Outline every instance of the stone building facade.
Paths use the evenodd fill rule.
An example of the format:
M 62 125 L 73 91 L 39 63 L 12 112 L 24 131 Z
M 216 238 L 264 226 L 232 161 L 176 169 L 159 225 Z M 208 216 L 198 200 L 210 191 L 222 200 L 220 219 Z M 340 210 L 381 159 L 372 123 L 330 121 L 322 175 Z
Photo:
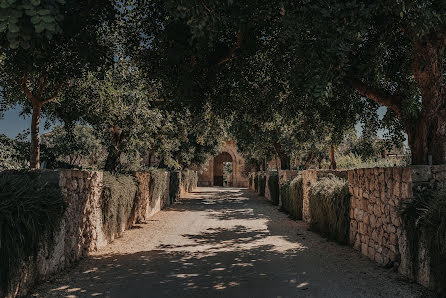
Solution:
M 221 153 L 209 160 L 208 164 L 202 167 L 199 171 L 199 175 L 198 186 L 223 186 L 223 162 L 232 162 L 232 177 L 228 177 L 233 187 L 248 187 L 248 178 L 246 173 L 245 175 L 245 161 L 241 154 L 239 153 L 236 144 L 231 140 L 227 140 L 222 148 Z

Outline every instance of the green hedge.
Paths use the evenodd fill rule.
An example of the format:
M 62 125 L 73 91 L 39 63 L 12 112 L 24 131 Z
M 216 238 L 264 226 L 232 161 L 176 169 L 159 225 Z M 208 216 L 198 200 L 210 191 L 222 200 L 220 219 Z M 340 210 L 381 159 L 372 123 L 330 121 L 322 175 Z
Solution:
M 136 195 L 138 189 L 138 185 L 136 180 L 133 176 L 120 174 L 114 174 L 107 172 L 103 172 L 103 187 L 101 195 L 101 206 L 103 214 L 103 226 L 104 232 L 108 239 L 110 240 L 116 237 L 114 236 L 119 236 L 123 229 L 129 228 L 128 223 L 133 208 Z
M 259 173 L 257 172 L 255 173 L 254 174 L 254 189 L 257 193 L 259 190 Z
M 446 295 L 446 189 L 433 191 L 425 191 L 421 193 L 417 193 L 413 201 L 403 207 L 402 214 L 403 220 L 408 240 L 408 245 L 413 266 L 412 269 L 414 277 L 418 275 L 419 265 L 418 267 L 419 247 L 421 241 L 425 242 L 427 252 L 430 259 L 430 269 L 431 277 L 433 277 L 434 283 L 433 287 L 437 290 L 442 297 Z
M 270 172 L 270 174 L 267 181 L 270 194 L 271 198 L 273 204 L 278 205 L 279 203 L 279 177 L 277 172 Z
M 7 294 L 10 289 L 12 280 L 18 277 L 22 262 L 32 257 L 37 257 L 39 247 L 44 244 L 54 250 L 54 237 L 60 228 L 60 222 L 65 212 L 67 205 L 62 196 L 58 183 L 59 172 L 53 171 L 24 171 L 0 171 L 0 276 L 2 291 Z
M 172 203 L 178 200 L 179 199 L 180 191 L 180 178 L 181 172 L 175 171 L 171 172 L 170 173 L 169 194 L 170 199 L 171 203 Z
M 264 173 L 260 173 L 258 178 L 259 180 L 258 184 L 259 186 L 259 193 L 262 197 L 263 196 L 265 195 L 266 183 L 266 174 Z
M 288 213 L 292 218 L 297 219 L 302 219 L 303 197 L 303 180 L 301 174 L 291 181 L 288 182 L 281 185 L 280 192 L 282 203 L 282 209 Z
M 349 239 L 349 224 L 350 196 L 348 186 L 348 182 L 345 180 L 331 175 L 328 177 L 322 178 L 314 184 L 310 190 L 310 195 L 309 200 L 311 219 L 311 228 L 331 240 L 333 240 L 343 244 L 347 244 Z
M 198 173 L 195 171 L 189 170 L 186 170 L 182 171 L 182 177 L 181 182 L 186 192 L 192 192 L 195 187 L 196 189 L 198 182 Z
M 249 189 L 252 189 L 252 187 L 254 184 L 254 175 L 255 175 L 254 173 L 250 173 L 249 176 Z

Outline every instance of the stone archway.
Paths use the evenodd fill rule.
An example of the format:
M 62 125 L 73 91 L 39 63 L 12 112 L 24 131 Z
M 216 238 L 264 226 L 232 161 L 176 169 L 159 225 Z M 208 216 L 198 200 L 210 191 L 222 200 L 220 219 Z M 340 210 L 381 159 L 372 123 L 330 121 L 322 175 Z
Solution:
M 225 186 L 224 181 L 226 177 L 224 177 L 224 167 L 225 163 L 231 163 L 233 164 L 233 157 L 227 152 L 223 152 L 215 157 L 214 156 L 213 177 L 213 185 L 216 186 Z M 231 176 L 233 175 L 233 165 L 232 167 L 232 174 Z M 232 182 L 233 178 L 231 177 L 231 183 L 232 185 Z
M 236 145 L 231 139 L 225 142 L 220 154 L 210 159 L 208 164 L 203 167 L 199 170 L 199 180 L 198 182 L 199 186 L 221 186 L 222 169 L 220 169 L 224 162 L 232 162 L 232 186 L 237 187 L 248 187 L 248 179 L 243 170 L 245 166 L 245 161 L 241 155 L 238 151 Z

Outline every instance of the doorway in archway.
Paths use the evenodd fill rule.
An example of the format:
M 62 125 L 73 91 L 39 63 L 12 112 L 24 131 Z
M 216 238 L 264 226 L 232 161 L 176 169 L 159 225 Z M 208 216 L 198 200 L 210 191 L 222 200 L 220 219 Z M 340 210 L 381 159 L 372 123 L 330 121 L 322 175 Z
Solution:
M 214 185 L 217 186 L 232 186 L 233 177 L 233 173 L 232 168 L 233 170 L 232 161 L 233 163 L 232 157 L 229 153 L 225 152 L 222 152 L 222 153 L 215 157 L 214 160 Z

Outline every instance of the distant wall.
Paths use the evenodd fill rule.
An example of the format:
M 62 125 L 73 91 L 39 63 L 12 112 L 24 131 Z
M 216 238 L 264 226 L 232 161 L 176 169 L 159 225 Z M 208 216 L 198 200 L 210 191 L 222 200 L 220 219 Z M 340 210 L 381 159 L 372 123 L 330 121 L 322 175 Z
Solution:
M 0 288 L 0 296 L 10 297 L 25 296 L 31 287 L 39 281 L 44 280 L 56 272 L 69 266 L 91 252 L 107 245 L 122 233 L 126 229 L 137 223 L 143 222 L 174 201 L 173 197 L 179 197 L 180 187 L 185 192 L 192 191 L 196 186 L 197 178 L 185 187 L 180 183 L 181 175 L 176 176 L 177 182 L 172 182 L 170 172 L 160 171 L 143 173 L 137 172 L 132 175 L 137 186 L 136 194 L 131 198 L 124 198 L 130 201 L 127 212 L 128 216 L 118 223 L 115 216 L 112 220 L 104 217 L 104 199 L 102 194 L 104 187 L 104 173 L 97 171 L 59 170 L 61 171 L 53 171 L 64 198 L 68 205 L 64 216 L 60 224 L 59 232 L 55 236 L 52 243 L 40 243 L 40 249 L 37 257 L 23 260 L 19 276 L 11 282 L 11 290 L 4 294 Z M 178 185 L 178 189 L 173 192 L 168 189 L 174 185 Z M 110 230 L 108 225 L 113 225 L 117 229 Z M 107 226 L 104 225 L 107 219 Z

